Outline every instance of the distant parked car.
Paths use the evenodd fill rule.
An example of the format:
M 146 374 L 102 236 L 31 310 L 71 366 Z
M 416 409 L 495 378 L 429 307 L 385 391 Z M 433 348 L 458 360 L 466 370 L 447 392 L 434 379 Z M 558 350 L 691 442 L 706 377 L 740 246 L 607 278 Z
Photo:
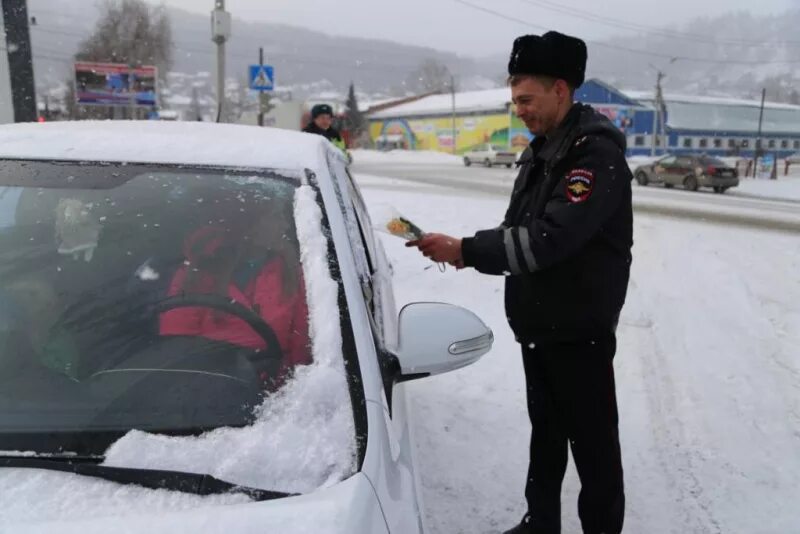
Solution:
M 663 184 L 665 188 L 671 188 L 677 185 L 691 191 L 696 191 L 702 187 L 713 188 L 714 192 L 721 194 L 728 189 L 739 185 L 738 170 L 719 159 L 705 155 L 668 155 L 650 164 L 640 165 L 634 169 L 634 176 L 638 184 L 644 186 L 651 184 Z
M 515 162 L 517 155 L 514 151 L 495 145 L 487 144 L 477 146 L 475 149 L 465 153 L 463 159 L 465 166 L 469 166 L 475 163 L 480 163 L 488 167 L 496 165 L 504 165 L 510 169 Z
M 787 156 L 786 161 L 791 164 L 800 164 L 800 152 Z

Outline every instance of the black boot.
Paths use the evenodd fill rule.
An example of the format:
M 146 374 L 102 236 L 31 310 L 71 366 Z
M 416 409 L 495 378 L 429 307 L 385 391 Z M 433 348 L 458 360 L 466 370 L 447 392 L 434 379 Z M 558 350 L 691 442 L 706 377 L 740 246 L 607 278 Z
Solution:
M 533 527 L 531 523 L 531 518 L 529 514 L 526 514 L 518 525 L 509 530 L 506 531 L 502 534 L 534 534 Z

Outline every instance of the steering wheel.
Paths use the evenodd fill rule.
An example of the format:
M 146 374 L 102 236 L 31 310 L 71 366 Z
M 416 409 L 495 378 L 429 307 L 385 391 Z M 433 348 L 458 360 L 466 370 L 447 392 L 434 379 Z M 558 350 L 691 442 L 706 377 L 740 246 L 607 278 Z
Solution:
M 235 316 L 245 322 L 265 341 L 267 350 L 256 352 L 248 358 L 252 361 L 258 359 L 267 361 L 274 360 L 277 364 L 281 363 L 283 356 L 276 333 L 256 312 L 236 301 L 224 296 L 213 294 L 182 294 L 164 298 L 148 308 L 153 313 L 160 314 L 171 310 L 188 307 L 198 307 L 215 309 Z

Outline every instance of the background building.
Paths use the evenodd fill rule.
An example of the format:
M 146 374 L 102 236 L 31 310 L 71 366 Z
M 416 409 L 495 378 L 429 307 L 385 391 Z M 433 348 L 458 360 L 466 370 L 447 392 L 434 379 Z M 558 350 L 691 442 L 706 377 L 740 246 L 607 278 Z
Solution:
M 454 101 L 451 94 L 431 95 L 412 102 L 389 107 L 369 114 L 371 138 L 378 148 L 398 148 L 463 153 L 482 143 L 489 142 L 521 151 L 529 143 L 530 135 L 522 122 L 514 116 L 508 88 L 481 91 L 456 93 Z M 667 94 L 664 98 L 666 148 L 663 142 L 657 142 L 656 153 L 704 152 L 720 156 L 753 156 L 758 136 L 760 101 Z M 589 104 L 608 117 L 625 133 L 628 140 L 628 155 L 651 155 L 656 137 L 653 133 L 662 129 L 657 122 L 653 93 L 619 90 L 597 79 L 587 81 L 576 93 L 576 100 Z M 800 150 L 800 106 L 765 103 L 762 130 L 762 146 L 767 152 L 785 157 Z

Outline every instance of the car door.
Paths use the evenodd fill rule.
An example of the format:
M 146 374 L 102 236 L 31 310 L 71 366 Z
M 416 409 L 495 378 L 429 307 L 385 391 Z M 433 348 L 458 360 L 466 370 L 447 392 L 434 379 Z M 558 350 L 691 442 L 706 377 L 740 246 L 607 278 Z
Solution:
M 676 158 L 674 163 L 667 167 L 667 170 L 665 176 L 665 183 L 673 185 L 682 185 L 684 179 L 691 166 L 691 157 L 680 156 Z
M 682 156 L 678 158 L 678 163 L 676 168 L 675 181 L 675 185 L 682 185 L 687 176 L 695 174 L 695 170 L 697 166 L 697 158 L 690 156 Z
M 373 481 L 391 532 L 407 533 L 422 532 L 424 528 L 422 512 L 420 486 L 414 467 L 414 451 L 409 424 L 404 386 L 393 384 L 394 372 L 392 350 L 397 345 L 397 313 L 392 285 L 392 269 L 381 243 L 375 236 L 367 208 L 359 189 L 345 166 L 336 163 L 333 170 L 343 189 L 342 199 L 353 218 L 357 229 L 351 230 L 359 270 L 359 276 L 362 280 L 362 292 L 367 303 L 376 350 L 384 377 L 384 406 L 386 417 L 387 431 L 394 450 L 385 479 Z
M 676 164 L 677 158 L 676 156 L 668 156 L 663 158 L 662 158 L 655 163 L 653 167 L 654 174 L 656 175 L 657 180 L 667 182 L 668 177 L 672 171 Z

